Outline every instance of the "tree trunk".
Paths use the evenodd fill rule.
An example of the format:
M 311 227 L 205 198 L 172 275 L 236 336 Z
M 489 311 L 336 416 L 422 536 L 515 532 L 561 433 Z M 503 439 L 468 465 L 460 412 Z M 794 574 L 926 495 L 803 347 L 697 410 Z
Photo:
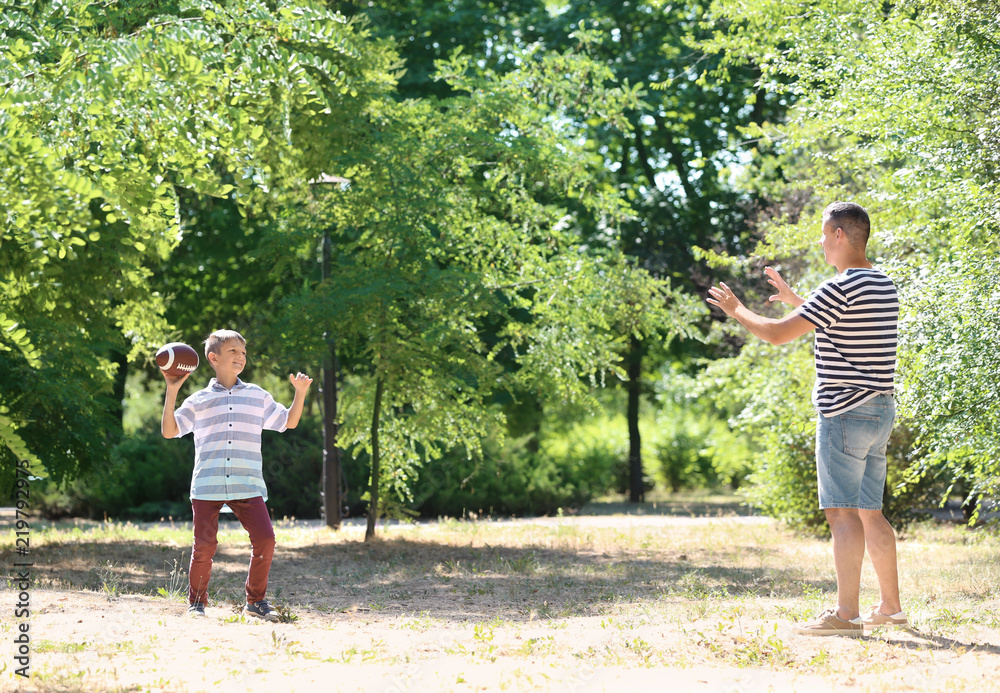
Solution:
M 963 519 L 965 524 L 970 524 L 975 513 L 978 508 L 980 500 L 979 494 L 965 492 L 962 505 Z
M 323 515 L 327 526 L 333 529 L 339 529 L 341 525 L 341 512 L 343 501 L 341 494 L 341 481 L 342 477 L 340 449 L 337 441 L 339 430 L 337 405 L 338 401 L 338 379 L 339 367 L 334 340 L 329 338 L 329 353 L 325 359 L 323 379 L 323 396 L 324 406 L 323 437 L 324 441 L 323 458 L 323 476 L 322 485 Z
M 643 502 L 644 496 L 643 469 L 641 451 L 641 440 L 639 424 L 640 381 L 642 360 L 641 342 L 633 335 L 630 339 L 630 346 L 628 358 L 628 409 L 627 413 L 629 437 L 629 456 L 630 502 L 635 503 Z
M 380 455 L 378 435 L 381 405 L 384 383 L 382 377 L 377 377 L 373 410 L 371 432 L 371 472 L 370 495 L 365 543 L 375 537 L 375 530 L 378 516 L 380 462 Z
M 323 468 L 321 486 L 321 495 L 323 507 L 323 515 L 326 525 L 333 529 L 339 529 L 341 525 L 341 510 L 343 502 L 341 495 L 341 482 L 342 476 L 340 451 L 337 440 L 339 431 L 338 416 L 338 387 L 339 361 L 337 356 L 335 339 L 331 331 L 323 335 L 329 346 L 329 352 L 324 360 L 322 392 L 324 405 L 323 412 Z M 322 259 L 322 273 L 324 281 L 329 278 L 331 261 L 331 241 L 328 229 L 323 238 Z
M 129 366 L 126 352 L 123 350 L 114 352 L 111 358 L 119 366 L 115 374 L 113 388 L 114 396 L 113 413 L 115 417 L 117 426 L 116 425 L 115 437 L 110 443 L 109 447 L 118 443 L 124 434 L 124 403 L 126 396 L 126 384 Z

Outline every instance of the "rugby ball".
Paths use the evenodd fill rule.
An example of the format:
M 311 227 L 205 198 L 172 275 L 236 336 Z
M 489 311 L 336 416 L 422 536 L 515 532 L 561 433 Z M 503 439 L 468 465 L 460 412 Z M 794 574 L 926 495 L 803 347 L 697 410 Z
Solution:
M 187 344 L 177 342 L 164 345 L 156 352 L 156 362 L 161 371 L 167 376 L 178 377 L 192 372 L 199 366 L 199 357 L 196 351 Z

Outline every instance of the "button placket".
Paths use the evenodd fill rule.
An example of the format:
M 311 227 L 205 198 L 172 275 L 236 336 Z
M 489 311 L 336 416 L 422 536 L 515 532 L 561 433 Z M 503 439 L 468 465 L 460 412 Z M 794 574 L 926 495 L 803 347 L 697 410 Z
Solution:
M 226 476 L 227 494 L 230 476 L 230 465 L 232 452 L 231 448 L 232 444 L 231 440 L 228 441 L 227 454 Z M 227 417 L 228 426 L 231 430 L 233 426 L 233 416 L 232 412 L 233 410 L 231 396 L 232 398 L 232 391 L 228 391 L 227 395 L 229 406 L 229 413 Z M 230 432 L 230 438 L 232 437 Z

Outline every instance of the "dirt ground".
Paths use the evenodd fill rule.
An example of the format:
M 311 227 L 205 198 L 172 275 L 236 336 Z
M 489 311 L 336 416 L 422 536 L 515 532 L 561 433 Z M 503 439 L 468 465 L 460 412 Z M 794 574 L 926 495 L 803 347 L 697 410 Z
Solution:
M 1000 631 L 965 621 L 947 629 L 923 627 L 860 639 L 806 638 L 791 632 L 796 615 L 813 603 L 775 590 L 715 601 L 712 591 L 666 592 L 655 581 L 682 583 L 683 575 L 663 573 L 668 562 L 642 539 L 618 555 L 609 547 L 617 537 L 682 532 L 695 537 L 692 544 L 670 543 L 678 561 L 697 561 L 698 531 L 737 532 L 763 544 L 775 526 L 760 518 L 604 517 L 515 520 L 494 532 L 526 532 L 559 539 L 497 546 L 502 537 L 473 531 L 452 546 L 421 542 L 421 529 L 388 530 L 376 546 L 363 545 L 361 526 L 348 526 L 333 540 L 316 541 L 326 530 L 299 522 L 294 539 L 279 547 L 271 574 L 272 601 L 288 605 L 291 622 L 267 623 L 243 619 L 235 610 L 248 554 L 239 543 L 221 546 L 212 580 L 232 592 L 232 600 L 215 602 L 203 621 L 186 617 L 182 596 L 157 596 L 149 584 L 167 585 L 169 561 L 185 547 L 172 539 L 130 545 L 131 556 L 116 556 L 115 569 L 95 572 L 92 548 L 69 543 L 47 547 L 51 583 L 31 590 L 32 678 L 17 679 L 9 654 L 0 665 L 0 689 L 27 691 L 536 691 L 870 691 L 1000 691 Z M 11 653 L 14 634 L 10 603 L 3 610 L 2 638 Z M 574 570 L 550 570 L 556 550 L 568 550 Z M 900 546 L 902 552 L 919 561 L 919 547 Z M 830 590 L 829 578 L 815 579 L 816 589 Z M 762 563 L 761 575 L 778 573 Z M 596 538 L 614 531 L 606 544 Z

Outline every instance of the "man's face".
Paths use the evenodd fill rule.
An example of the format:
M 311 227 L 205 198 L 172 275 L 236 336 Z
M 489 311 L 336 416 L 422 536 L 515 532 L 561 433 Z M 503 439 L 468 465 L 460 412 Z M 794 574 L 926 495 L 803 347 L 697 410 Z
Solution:
M 218 374 L 226 374 L 239 375 L 245 367 L 247 360 L 247 352 L 244 344 L 240 341 L 236 339 L 230 339 L 223 342 L 219 347 L 219 351 L 210 355 L 210 359 Z
M 837 227 L 828 219 L 824 217 L 821 234 L 819 242 L 823 249 L 824 253 L 824 258 L 827 264 L 835 265 L 833 254 L 836 238 L 837 240 Z

